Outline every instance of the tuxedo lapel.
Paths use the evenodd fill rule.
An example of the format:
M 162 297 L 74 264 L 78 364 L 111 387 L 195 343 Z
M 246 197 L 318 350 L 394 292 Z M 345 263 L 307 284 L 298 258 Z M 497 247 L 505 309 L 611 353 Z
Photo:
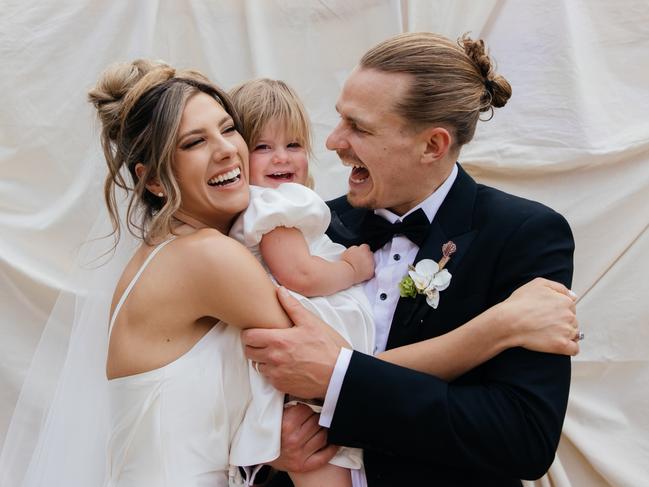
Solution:
M 352 208 L 348 206 L 346 211 L 340 213 L 335 209 L 331 208 L 331 219 L 327 234 L 335 241 L 347 247 L 364 243 L 363 237 L 360 231 L 362 227 L 364 220 L 370 212 L 369 210 L 360 208 Z
M 442 256 L 442 245 L 451 240 L 456 246 L 456 251 L 451 257 L 446 267 L 452 275 L 457 268 L 476 235 L 478 230 L 472 230 L 472 217 L 477 188 L 475 181 L 458 165 L 458 176 L 430 226 L 430 230 L 415 259 L 415 263 L 423 259 L 431 259 L 439 263 Z M 422 321 L 424 316 L 428 313 L 435 313 L 434 309 L 427 305 L 425 295 L 417 295 L 416 298 L 403 297 L 399 299 L 391 326 L 387 347 L 392 348 L 408 343 L 409 336 L 413 334 L 413 328 Z M 440 306 L 444 305 L 444 290 L 441 294 Z M 453 280 L 449 286 L 453 286 Z

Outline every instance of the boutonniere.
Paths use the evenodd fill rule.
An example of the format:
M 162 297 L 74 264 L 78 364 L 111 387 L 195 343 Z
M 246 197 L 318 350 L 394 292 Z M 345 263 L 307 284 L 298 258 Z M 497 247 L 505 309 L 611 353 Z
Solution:
M 445 267 L 450 259 L 451 255 L 456 252 L 457 248 L 454 242 L 450 241 L 442 245 L 442 257 L 438 263 L 431 259 L 423 259 L 414 266 L 410 265 L 408 275 L 403 278 L 399 283 L 400 295 L 403 297 L 410 297 L 414 298 L 418 294 L 426 294 L 426 303 L 434 309 L 438 307 L 440 297 L 439 293 L 449 287 L 452 276 Z

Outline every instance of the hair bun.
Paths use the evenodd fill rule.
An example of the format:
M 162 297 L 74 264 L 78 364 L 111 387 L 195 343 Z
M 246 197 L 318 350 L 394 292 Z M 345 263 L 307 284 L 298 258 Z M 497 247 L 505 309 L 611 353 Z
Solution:
M 140 80 L 153 71 L 163 68 L 172 69 L 162 61 L 155 61 L 139 59 L 129 63 L 120 63 L 112 65 L 103 72 L 94 88 L 89 91 L 88 99 L 94 106 L 97 111 L 104 130 L 104 135 L 114 142 L 119 132 L 123 107 L 127 95 Z
M 484 81 L 485 89 L 485 102 L 481 111 L 487 111 L 493 107 L 504 107 L 511 96 L 513 90 L 507 80 L 502 76 L 496 73 L 491 59 L 486 50 L 483 39 L 473 40 L 465 34 L 458 42 L 466 54 L 473 62 L 477 66 Z

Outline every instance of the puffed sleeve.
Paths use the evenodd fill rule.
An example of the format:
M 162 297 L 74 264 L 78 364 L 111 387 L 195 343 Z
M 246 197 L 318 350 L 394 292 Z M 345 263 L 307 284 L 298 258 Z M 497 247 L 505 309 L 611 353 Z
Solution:
M 294 183 L 285 183 L 276 188 L 264 188 L 251 186 L 250 204 L 242 217 L 242 222 L 243 243 L 248 247 L 258 245 L 265 234 L 280 226 L 299 229 L 304 236 L 309 242 L 325 233 L 330 221 L 330 213 L 326 204 L 315 192 L 304 186 Z

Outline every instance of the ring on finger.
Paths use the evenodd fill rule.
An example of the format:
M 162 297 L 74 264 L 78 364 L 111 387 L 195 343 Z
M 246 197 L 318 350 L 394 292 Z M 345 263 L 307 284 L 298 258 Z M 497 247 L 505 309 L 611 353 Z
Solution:
M 581 331 L 578 330 L 577 333 L 577 335 L 575 339 L 576 341 L 580 341 L 584 339 L 585 337 L 585 333 Z

